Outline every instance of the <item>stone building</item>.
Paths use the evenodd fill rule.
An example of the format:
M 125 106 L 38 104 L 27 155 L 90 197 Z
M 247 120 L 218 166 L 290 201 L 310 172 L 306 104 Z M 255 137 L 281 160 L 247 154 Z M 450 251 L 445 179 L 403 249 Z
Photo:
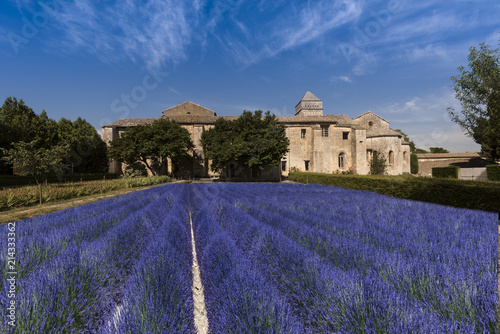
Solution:
M 410 172 L 410 147 L 400 133 L 390 128 L 388 121 L 371 112 L 367 112 L 352 119 L 347 115 L 324 115 L 322 101 L 310 92 L 307 92 L 297 104 L 295 108 L 295 116 L 277 117 L 278 121 L 286 124 L 286 134 L 290 140 L 289 152 L 282 159 L 280 168 L 282 174 L 286 175 L 293 170 L 325 173 L 346 172 L 351 171 L 357 174 L 369 174 L 369 163 L 375 151 L 384 155 L 388 163 L 387 174 L 394 175 Z M 174 120 L 189 131 L 195 147 L 193 151 L 193 161 L 181 168 L 184 175 L 194 177 L 210 177 L 217 176 L 209 169 L 209 162 L 206 158 L 200 143 L 202 133 L 213 127 L 214 122 L 221 117 L 232 121 L 240 116 L 217 116 L 216 112 L 188 101 L 179 105 L 164 110 L 159 118 L 168 118 Z M 134 118 L 120 120 L 103 126 L 103 141 L 109 142 L 119 137 L 121 133 L 128 127 L 154 122 L 155 118 Z M 111 162 L 110 167 L 110 173 L 122 173 L 122 167 L 119 162 Z M 224 171 L 228 176 L 235 171 Z M 273 170 L 268 170 L 263 173 L 273 174 Z

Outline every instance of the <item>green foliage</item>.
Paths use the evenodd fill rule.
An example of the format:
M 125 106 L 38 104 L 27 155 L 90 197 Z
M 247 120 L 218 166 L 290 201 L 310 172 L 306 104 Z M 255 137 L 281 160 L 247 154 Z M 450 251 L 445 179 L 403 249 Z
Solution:
M 316 173 L 293 172 L 289 174 L 289 179 L 293 181 L 304 183 L 316 183 L 375 192 L 386 195 L 401 198 L 421 201 L 466 208 L 497 212 L 500 213 L 500 184 L 496 182 L 458 180 L 448 179 L 439 179 L 409 176 L 387 176 L 343 175 L 322 174 Z
M 417 148 L 416 147 L 415 153 L 429 153 L 429 152 L 423 149 Z
M 472 47 L 470 49 L 468 68 L 461 66 L 458 69 L 460 74 L 451 78 L 453 82 L 452 86 L 455 90 L 455 96 L 460 102 L 462 107 L 461 111 L 457 112 L 452 108 L 448 108 L 451 119 L 462 127 L 468 135 L 474 139 L 474 141 L 481 145 L 481 152 L 484 157 L 492 162 L 500 158 L 500 49 L 491 49 L 483 43 L 478 48 Z
M 52 173 L 48 176 L 47 181 L 49 183 L 56 183 L 77 182 L 84 181 L 103 180 L 103 179 L 107 180 L 116 179 L 118 175 L 114 174 L 105 173 L 71 174 L 57 175 Z M 36 183 L 31 176 L 9 175 L 0 175 L 0 188 L 15 187 L 26 185 L 32 185 Z
M 35 142 L 35 149 L 52 149 L 59 145 L 69 144 L 69 150 L 65 162 L 71 166 L 71 171 L 78 173 L 96 173 L 103 172 L 107 169 L 108 163 L 106 145 L 92 125 L 86 121 L 80 118 L 73 122 L 64 118 L 57 122 L 49 118 L 45 110 L 38 115 L 21 100 L 9 96 L 0 109 L 0 148 L 11 149 L 13 143 L 26 142 Z M 12 174 L 12 165 L 6 164 L 3 159 L 0 168 L 0 174 Z
M 441 147 L 431 147 L 429 148 L 430 152 L 431 153 L 449 153 L 449 151 Z
M 194 147 L 189 132 L 174 121 L 166 119 L 159 119 L 150 124 L 128 128 L 121 137 L 111 142 L 109 150 L 109 155 L 112 159 L 132 165 L 137 162 L 143 163 L 152 175 L 159 175 L 166 166 L 169 157 L 172 160 L 173 164 L 188 157 L 188 151 Z
M 18 175 L 29 175 L 33 177 L 37 184 L 46 180 L 51 173 L 62 174 L 66 167 L 63 162 L 68 153 L 69 149 L 67 145 L 58 145 L 49 149 L 41 148 L 37 148 L 37 141 L 33 141 L 29 143 L 22 142 L 14 143 L 12 148 L 8 150 L 1 148 L 3 155 L 2 159 L 19 169 Z
M 289 141 L 286 135 L 284 124 L 278 123 L 276 117 L 268 111 L 263 118 L 262 111 L 258 110 L 254 113 L 245 110 L 239 118 L 233 121 L 229 121 L 221 118 L 214 123 L 214 128 L 204 132 L 202 135 L 201 143 L 207 155 L 207 158 L 212 160 L 211 169 L 214 171 L 220 171 L 230 163 L 237 162 L 239 165 L 262 170 L 266 166 L 278 167 L 283 156 L 288 151 Z
M 42 202 L 44 203 L 70 199 L 79 197 L 99 194 L 121 189 L 136 187 L 155 185 L 169 182 L 172 180 L 167 176 L 159 176 L 155 177 L 141 177 L 130 179 L 112 179 L 65 183 L 44 185 L 42 193 Z M 4 211 L 19 207 L 27 207 L 39 204 L 40 202 L 38 186 L 26 186 L 22 187 L 11 188 L 0 190 L 0 211 Z
M 410 157 L 410 170 L 411 174 L 417 174 L 419 170 L 418 156 L 415 154 L 411 154 Z
M 67 164 L 71 167 L 71 173 L 101 173 L 106 171 L 108 166 L 107 149 L 106 145 L 101 138 L 94 127 L 84 119 L 79 117 L 73 122 L 62 117 L 57 124 L 58 139 L 68 143 L 70 147 L 70 153 L 66 160 Z
M 487 179 L 490 181 L 500 181 L 500 165 L 488 165 L 487 167 L 486 165 L 487 175 Z
M 124 178 L 123 181 L 126 187 L 129 188 L 143 186 L 155 185 L 165 183 L 171 182 L 171 180 L 168 176 L 164 175 L 160 175 L 162 176 L 141 177 L 129 178 Z
M 436 167 L 432 168 L 432 177 L 435 178 L 443 178 L 458 179 L 459 175 L 459 167 L 457 166 L 450 166 L 446 167 Z
M 131 165 L 127 165 L 124 172 L 124 177 L 128 178 L 143 177 L 147 176 L 147 171 L 145 165 L 139 162 L 137 162 Z
M 371 160 L 370 163 L 370 172 L 368 172 L 372 175 L 383 175 L 386 173 L 387 167 L 387 163 L 386 159 L 383 154 L 378 152 L 379 151 L 373 151 L 373 155 Z

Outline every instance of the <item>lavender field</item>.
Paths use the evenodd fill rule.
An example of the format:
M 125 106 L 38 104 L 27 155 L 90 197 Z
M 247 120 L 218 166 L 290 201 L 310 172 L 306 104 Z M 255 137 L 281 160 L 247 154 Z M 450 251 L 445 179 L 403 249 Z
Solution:
M 9 225 L 0 226 L 0 242 L 2 333 L 195 333 L 193 297 L 191 220 L 203 287 L 210 333 L 496 333 L 498 326 L 498 218 L 496 214 L 396 199 L 376 194 L 327 186 L 292 184 L 169 184 L 15 223 L 15 255 L 9 251 Z M 15 323 L 8 317 L 11 300 L 15 301 Z M 10 278 L 15 273 L 14 287 Z

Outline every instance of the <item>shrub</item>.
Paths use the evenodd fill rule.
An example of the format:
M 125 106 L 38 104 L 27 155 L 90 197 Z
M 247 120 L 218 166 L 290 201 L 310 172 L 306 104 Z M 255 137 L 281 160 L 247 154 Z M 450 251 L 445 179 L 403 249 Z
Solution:
M 373 155 L 373 156 L 370 162 L 370 174 L 373 175 L 384 175 L 386 172 L 387 167 L 387 163 L 386 159 L 383 154 L 380 153 L 374 150 Z
M 410 157 L 410 166 L 411 174 L 417 174 L 419 170 L 418 157 L 416 154 L 411 154 Z
M 139 162 L 129 165 L 125 168 L 124 177 L 132 178 L 135 177 L 145 177 L 148 175 L 147 172 L 145 165 Z
M 446 167 L 436 167 L 432 168 L 432 177 L 435 178 L 445 178 L 458 179 L 459 173 L 459 167 L 457 166 L 450 166 Z
M 500 165 L 488 165 L 487 167 L 486 165 L 487 175 L 487 179 L 490 181 L 500 181 Z

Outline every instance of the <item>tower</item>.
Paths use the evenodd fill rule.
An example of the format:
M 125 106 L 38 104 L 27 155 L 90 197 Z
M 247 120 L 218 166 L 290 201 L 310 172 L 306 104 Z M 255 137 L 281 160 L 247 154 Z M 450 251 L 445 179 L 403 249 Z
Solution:
M 295 116 L 303 117 L 306 116 L 323 116 L 323 111 L 322 100 L 321 100 L 313 94 L 311 92 L 307 91 L 295 108 Z

